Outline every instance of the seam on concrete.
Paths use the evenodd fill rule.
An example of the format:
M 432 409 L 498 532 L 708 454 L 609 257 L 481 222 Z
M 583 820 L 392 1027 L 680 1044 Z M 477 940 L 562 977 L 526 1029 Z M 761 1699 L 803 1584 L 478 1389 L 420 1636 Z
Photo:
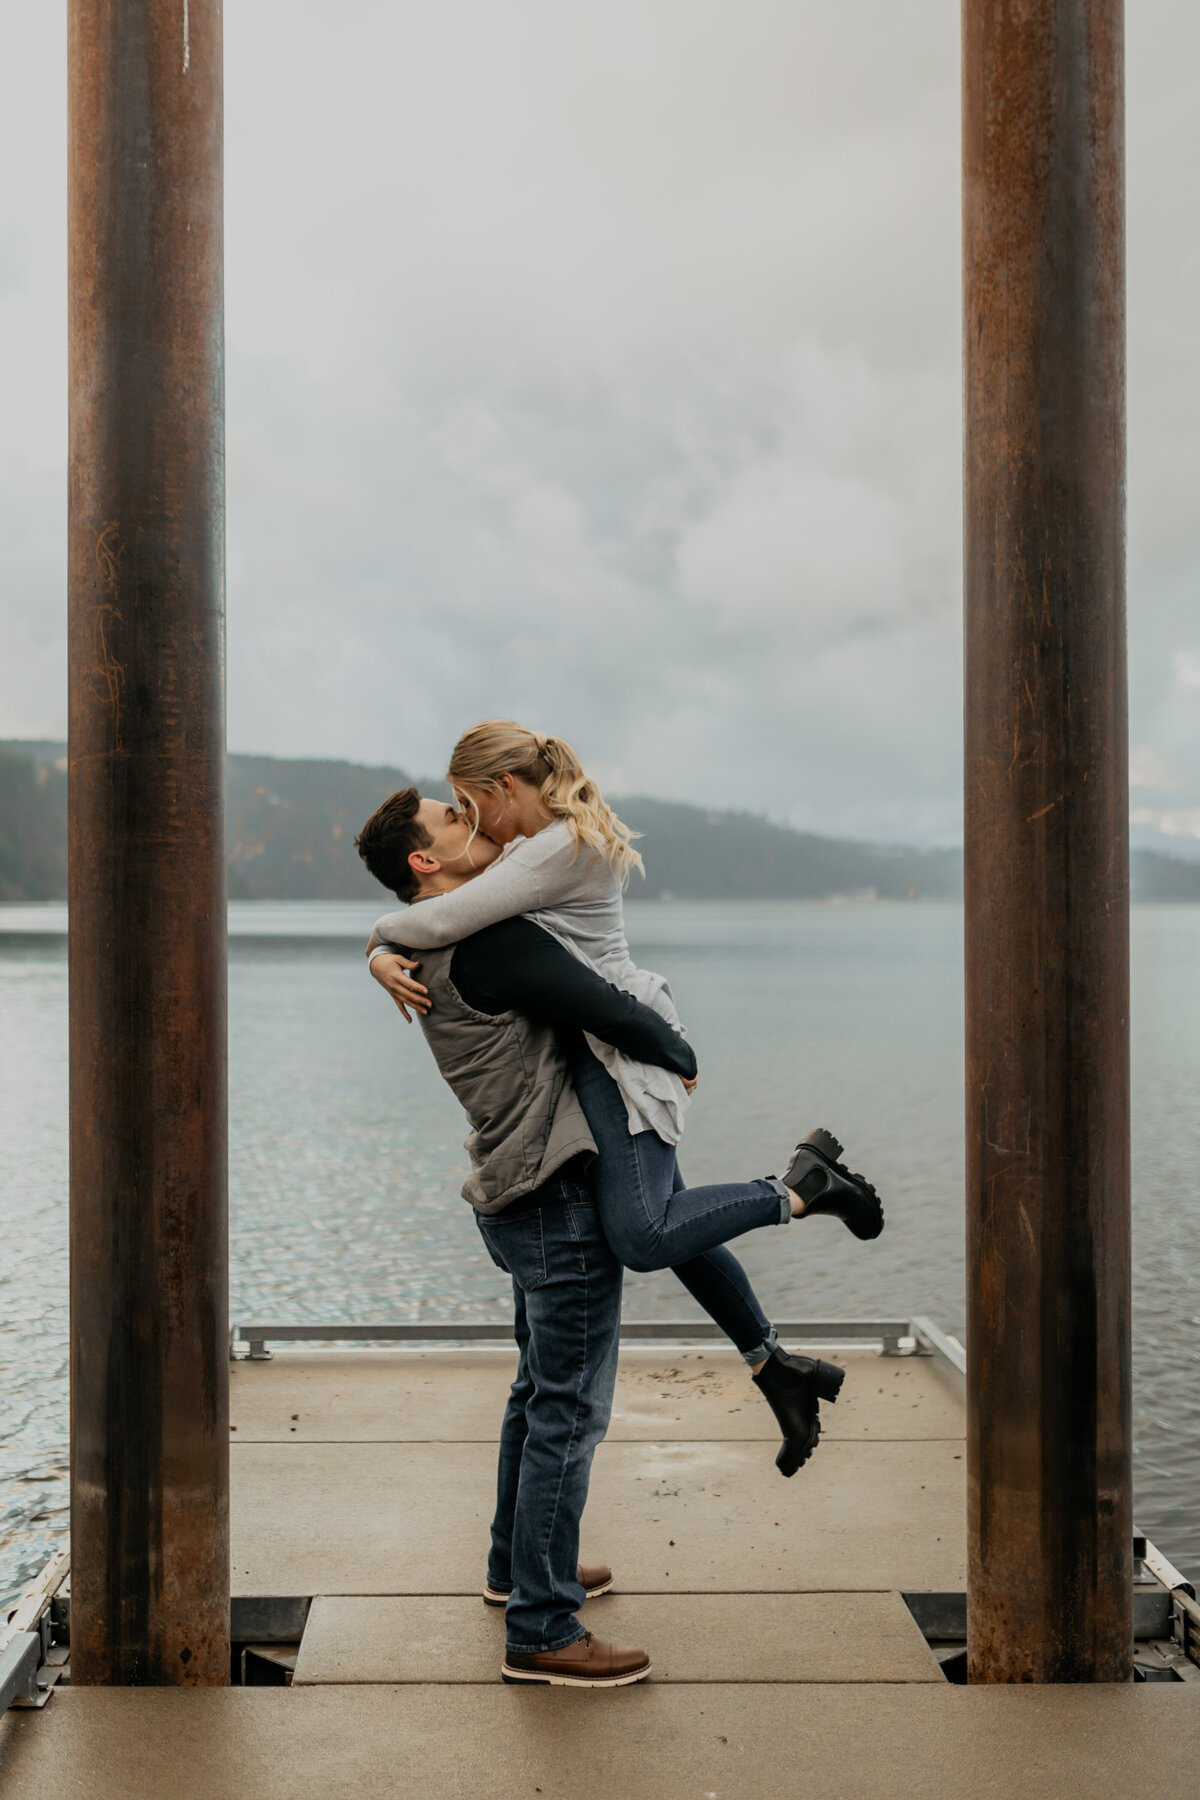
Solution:
M 818 1678 L 789 1680 L 757 1677 L 742 1680 L 729 1676 L 718 1676 L 708 1680 L 695 1679 L 675 1680 L 660 1676 L 657 1685 L 675 1688 L 700 1687 L 811 1687 L 901 1688 L 939 1686 L 937 1678 L 933 1676 L 869 1680 L 850 1676 L 838 1681 Z M 303 1680 L 280 1692 L 300 1690 L 345 1690 L 365 1687 L 401 1689 L 423 1688 L 490 1688 L 495 1684 L 478 1680 L 387 1680 L 365 1677 L 360 1680 Z
M 849 1678 L 842 1680 L 797 1680 L 758 1678 L 742 1681 L 726 1676 L 709 1680 L 685 1679 L 667 1681 L 661 1678 L 656 1685 L 675 1688 L 704 1687 L 740 1688 L 745 1687 L 826 1687 L 837 1689 L 852 1686 L 859 1688 L 936 1688 L 955 1685 L 944 1681 L 900 1678 L 868 1680 Z M 360 1681 L 304 1681 L 276 1691 L 282 1694 L 304 1691 L 347 1689 L 369 1686 L 379 1688 L 472 1688 L 489 1690 L 501 1684 L 498 1676 L 495 1681 L 464 1680 L 460 1681 L 386 1681 L 369 1679 Z
M 699 1590 L 620 1587 L 609 1590 L 613 1599 L 638 1596 L 673 1598 L 692 1596 L 706 1598 L 746 1596 L 751 1598 L 794 1597 L 805 1595 L 898 1596 L 906 1592 L 939 1592 L 943 1590 L 932 1590 L 837 1587 L 756 1589 L 708 1588 Z M 480 1589 L 473 1588 L 456 1590 L 380 1590 L 369 1592 L 358 1590 L 350 1592 L 324 1589 L 310 1597 L 314 1600 L 342 1598 L 360 1600 L 391 1598 L 478 1598 L 482 1602 Z
M 356 1438 L 343 1439 L 294 1437 L 267 1437 L 257 1438 L 239 1434 L 231 1449 L 248 1444 L 290 1445 L 297 1448 L 310 1448 L 321 1445 L 385 1444 L 390 1445 L 498 1445 L 499 1438 Z M 776 1442 L 778 1434 L 763 1437 L 686 1439 L 682 1438 L 627 1438 L 608 1434 L 601 1443 L 646 1444 L 652 1447 L 685 1444 L 771 1444 Z M 822 1434 L 824 1443 L 857 1444 L 872 1446 L 886 1443 L 941 1444 L 966 1441 L 964 1435 L 940 1437 L 838 1437 L 827 1431 Z

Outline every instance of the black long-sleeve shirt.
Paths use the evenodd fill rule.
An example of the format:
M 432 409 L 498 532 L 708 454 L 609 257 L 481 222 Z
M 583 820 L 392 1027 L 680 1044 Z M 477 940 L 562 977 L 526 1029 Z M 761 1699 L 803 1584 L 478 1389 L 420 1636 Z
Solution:
M 698 1072 L 693 1048 L 666 1020 L 630 995 L 612 986 L 531 919 L 516 917 L 489 926 L 460 942 L 453 951 L 449 975 L 462 999 L 477 1011 L 493 1015 L 511 1010 L 556 1027 L 567 1048 L 584 1031 L 641 1062 L 665 1068 L 691 1080 Z M 419 959 L 421 952 L 406 952 Z

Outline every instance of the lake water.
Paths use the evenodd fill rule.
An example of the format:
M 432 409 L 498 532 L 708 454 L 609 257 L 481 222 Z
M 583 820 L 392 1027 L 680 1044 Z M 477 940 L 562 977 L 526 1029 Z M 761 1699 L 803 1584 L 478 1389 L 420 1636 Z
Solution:
M 669 975 L 703 1071 L 681 1159 L 689 1181 L 727 1179 L 777 1171 L 800 1130 L 823 1122 L 844 1140 L 851 1166 L 868 1171 L 884 1196 L 889 1227 L 876 1244 L 860 1245 L 832 1220 L 743 1238 L 737 1246 L 767 1305 L 779 1317 L 930 1315 L 958 1334 L 963 1322 L 961 909 L 952 905 L 630 903 L 629 936 L 638 960 Z M 461 1200 L 463 1119 L 414 1027 L 408 1027 L 362 967 L 370 911 L 352 903 L 231 906 L 231 1317 L 326 1320 L 503 1317 L 511 1302 Z M 0 1597 L 36 1570 L 66 1534 L 67 981 L 62 909 L 0 906 Z M 1200 1132 L 1200 907 L 1135 908 L 1133 938 L 1135 1464 L 1137 1520 L 1171 1559 L 1194 1574 L 1200 1567 L 1198 1392 L 1200 1249 L 1194 1224 Z M 697 1317 L 685 1292 L 668 1275 L 628 1276 L 628 1316 Z

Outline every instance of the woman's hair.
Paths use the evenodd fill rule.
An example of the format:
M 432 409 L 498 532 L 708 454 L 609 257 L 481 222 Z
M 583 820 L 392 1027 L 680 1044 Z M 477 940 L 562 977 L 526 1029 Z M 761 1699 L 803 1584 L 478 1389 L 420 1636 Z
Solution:
M 628 829 L 605 802 L 597 785 L 585 774 L 573 749 L 562 739 L 537 733 L 509 720 L 487 720 L 470 729 L 459 740 L 452 753 L 446 778 L 456 790 L 465 785 L 488 793 L 497 790 L 500 776 L 508 773 L 537 787 L 540 799 L 552 816 L 566 822 L 576 842 L 575 856 L 585 846 L 602 856 L 625 884 L 634 868 L 644 874 L 642 858 L 629 841 L 638 834 Z

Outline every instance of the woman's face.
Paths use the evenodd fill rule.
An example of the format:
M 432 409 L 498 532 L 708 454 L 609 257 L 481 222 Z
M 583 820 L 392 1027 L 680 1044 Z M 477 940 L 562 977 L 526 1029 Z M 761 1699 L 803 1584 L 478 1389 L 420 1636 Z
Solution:
M 469 814 L 476 809 L 480 830 L 497 845 L 504 846 L 521 837 L 533 836 L 551 822 L 552 816 L 540 802 L 539 787 L 519 776 L 507 774 L 500 776 L 497 789 L 485 791 L 460 783 L 456 788 L 460 803 Z
M 498 791 L 486 791 L 463 784 L 458 787 L 457 794 L 464 811 L 477 817 L 480 831 L 498 845 L 506 845 L 521 835 L 515 820 L 512 794 L 502 788 Z

